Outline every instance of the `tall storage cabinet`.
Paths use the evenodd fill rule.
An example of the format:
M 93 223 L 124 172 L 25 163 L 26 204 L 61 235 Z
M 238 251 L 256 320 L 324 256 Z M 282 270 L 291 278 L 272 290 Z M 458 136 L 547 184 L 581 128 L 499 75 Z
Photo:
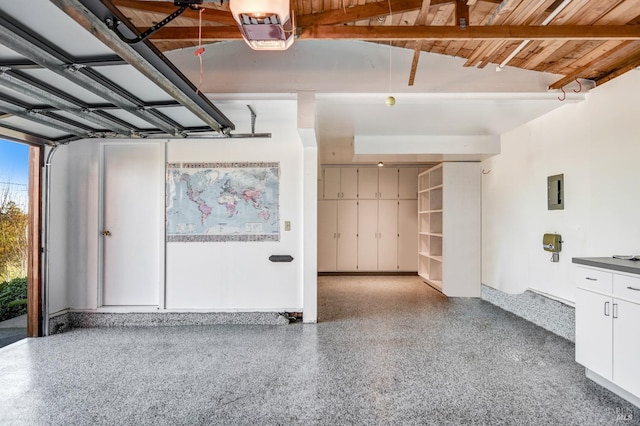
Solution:
M 418 167 L 384 167 L 368 166 L 366 167 L 324 167 L 322 173 L 323 179 L 319 185 L 318 218 L 318 272 L 338 272 L 417 271 L 417 183 Z
M 418 273 L 427 283 L 451 297 L 479 297 L 481 286 L 481 178 L 480 164 L 476 162 L 446 162 L 433 167 L 418 175 L 418 194 L 419 258 Z

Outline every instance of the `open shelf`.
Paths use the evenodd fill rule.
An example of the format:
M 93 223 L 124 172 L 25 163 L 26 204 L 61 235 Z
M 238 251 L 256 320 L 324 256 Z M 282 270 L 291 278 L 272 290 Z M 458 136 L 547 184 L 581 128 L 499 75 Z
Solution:
M 443 231 L 443 170 L 442 165 L 438 165 L 420 174 L 418 178 L 419 216 L 419 275 L 432 286 L 442 292 Z

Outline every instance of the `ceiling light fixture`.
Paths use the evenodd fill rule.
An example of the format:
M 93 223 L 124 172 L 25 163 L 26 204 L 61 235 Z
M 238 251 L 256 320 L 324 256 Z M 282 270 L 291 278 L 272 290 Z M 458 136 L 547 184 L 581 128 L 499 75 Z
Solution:
M 230 10 L 239 27 L 245 41 L 253 50 L 286 50 L 294 43 L 294 26 L 291 17 L 289 0 L 230 0 Z

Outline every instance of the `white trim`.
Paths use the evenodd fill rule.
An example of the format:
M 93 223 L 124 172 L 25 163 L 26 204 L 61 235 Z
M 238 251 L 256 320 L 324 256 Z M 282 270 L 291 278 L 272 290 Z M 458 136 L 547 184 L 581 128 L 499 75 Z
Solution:
M 631 403 L 640 409 L 640 398 L 634 395 L 610 381 L 588 369 L 589 368 L 585 368 L 585 376 L 589 379 L 609 390 L 619 396 Z
M 547 298 L 552 299 L 569 306 L 575 308 L 575 302 L 556 296 L 550 294 L 531 287 L 527 289 L 532 292 L 543 296 Z
M 274 309 L 273 307 L 267 308 L 228 308 L 186 309 L 179 309 L 175 308 L 167 309 L 163 309 L 157 306 L 104 306 L 94 309 L 69 309 L 67 313 L 86 313 L 91 314 L 112 313 L 117 314 L 136 313 L 157 313 L 161 314 L 168 313 L 196 314 L 207 313 L 273 313 L 298 312 L 302 311 L 300 307 L 292 308 L 280 308 Z
M 105 229 L 104 218 L 105 201 L 104 199 L 105 195 L 104 191 L 105 181 L 105 169 L 104 165 L 105 157 L 105 147 L 108 143 L 103 142 L 99 144 L 98 165 L 98 228 L 96 231 L 98 235 L 97 266 L 97 280 L 96 307 L 102 306 L 103 300 L 103 293 L 104 285 L 103 281 L 104 275 L 104 238 L 99 234 Z

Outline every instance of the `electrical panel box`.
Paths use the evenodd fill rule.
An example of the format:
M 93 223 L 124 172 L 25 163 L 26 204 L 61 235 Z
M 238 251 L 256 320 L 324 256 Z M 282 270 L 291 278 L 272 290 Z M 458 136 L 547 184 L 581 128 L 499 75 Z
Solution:
M 564 177 L 563 173 L 558 175 L 550 176 L 547 179 L 548 208 L 548 210 L 564 210 Z

